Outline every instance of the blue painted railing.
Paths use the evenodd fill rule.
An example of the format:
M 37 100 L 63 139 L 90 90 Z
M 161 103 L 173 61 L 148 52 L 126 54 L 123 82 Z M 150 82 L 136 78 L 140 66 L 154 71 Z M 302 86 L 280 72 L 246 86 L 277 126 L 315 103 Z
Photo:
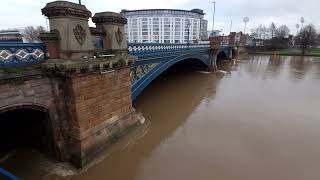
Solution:
M 15 176 L 7 171 L 1 168 L 0 169 L 0 179 L 3 180 L 1 179 L 6 180 L 21 180 Z
M 13 67 L 36 63 L 36 62 L 43 61 L 48 59 L 47 54 L 47 50 L 44 44 L 42 43 L 0 43 L 0 68 L 3 67 Z
M 208 44 L 178 44 L 160 43 L 130 43 L 129 42 L 128 47 L 129 54 L 136 56 L 140 56 L 157 55 L 173 53 L 176 53 L 182 51 L 186 52 L 187 51 L 192 51 L 196 50 L 209 49 L 210 45 Z

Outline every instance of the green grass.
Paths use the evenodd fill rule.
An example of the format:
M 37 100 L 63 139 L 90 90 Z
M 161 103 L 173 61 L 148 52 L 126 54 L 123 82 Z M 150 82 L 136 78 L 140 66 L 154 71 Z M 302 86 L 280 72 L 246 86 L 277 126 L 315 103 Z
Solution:
M 297 49 L 285 49 L 283 50 L 274 51 L 278 54 L 297 54 L 301 53 L 301 50 Z
M 320 55 L 320 48 L 308 48 L 306 51 L 306 53 L 312 54 L 316 54 Z
M 284 55 L 289 55 L 287 56 L 294 55 L 302 55 L 302 50 L 300 49 L 292 48 L 288 48 L 290 49 L 286 49 L 274 51 L 270 51 L 258 52 L 258 54 L 266 54 L 273 55 L 271 54 Z M 305 52 L 305 56 L 320 56 L 320 48 L 307 48 Z

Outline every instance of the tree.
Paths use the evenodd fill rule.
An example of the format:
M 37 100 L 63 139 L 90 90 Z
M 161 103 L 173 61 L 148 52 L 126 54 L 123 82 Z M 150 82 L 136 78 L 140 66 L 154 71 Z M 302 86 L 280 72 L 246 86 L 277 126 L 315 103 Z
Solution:
M 39 37 L 40 33 L 45 32 L 45 28 L 42 26 L 38 26 L 36 27 L 32 26 L 28 26 L 24 28 L 23 33 L 22 33 L 24 37 L 25 37 L 27 41 L 32 42 L 40 41 Z
M 320 44 L 320 34 L 318 34 L 317 37 L 316 41 L 316 45 L 319 46 Z
M 275 36 L 276 29 L 276 25 L 272 22 L 270 25 L 269 29 L 271 33 L 271 38 L 272 40 Z
M 282 25 L 276 29 L 275 33 L 275 37 L 280 38 L 285 38 L 289 36 L 290 30 L 286 25 Z
M 255 39 L 261 39 L 265 38 L 267 30 L 267 28 L 263 25 L 260 24 L 257 28 L 252 29 L 252 31 L 251 36 Z
M 262 39 L 264 40 L 268 39 L 267 38 L 268 29 L 264 26 L 260 26 L 261 34 Z
M 297 45 L 299 45 L 302 50 L 302 53 L 305 54 L 305 51 L 308 47 L 316 45 L 317 41 L 318 35 L 316 31 L 315 26 L 312 24 L 309 25 L 303 28 L 295 38 L 295 41 Z

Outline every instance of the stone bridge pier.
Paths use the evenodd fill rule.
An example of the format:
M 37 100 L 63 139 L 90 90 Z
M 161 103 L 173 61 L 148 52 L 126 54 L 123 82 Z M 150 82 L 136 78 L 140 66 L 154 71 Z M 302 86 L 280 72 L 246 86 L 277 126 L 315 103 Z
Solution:
M 132 105 L 130 68 L 133 58 L 129 56 L 126 50 L 127 46 L 123 28 L 127 20 L 119 14 L 105 12 L 96 14 L 92 20 L 97 23 L 97 30 L 102 34 L 105 47 L 100 50 L 100 54 L 111 51 L 112 55 L 101 55 L 93 50 L 90 30 L 88 24 L 88 18 L 92 16 L 85 6 L 65 1 L 56 1 L 47 4 L 42 10 L 43 14 L 49 18 L 50 32 L 40 35 L 47 47 L 51 58 L 44 63 L 17 69 L 16 70 L 0 70 L 0 116 L 1 120 L 0 141 L 9 143 L 7 147 L 0 148 L 0 152 L 21 146 L 31 146 L 62 161 L 71 161 L 76 167 L 82 167 L 93 159 L 97 154 L 121 135 L 124 131 L 137 124 L 138 118 Z M 93 58 L 94 54 L 98 58 Z

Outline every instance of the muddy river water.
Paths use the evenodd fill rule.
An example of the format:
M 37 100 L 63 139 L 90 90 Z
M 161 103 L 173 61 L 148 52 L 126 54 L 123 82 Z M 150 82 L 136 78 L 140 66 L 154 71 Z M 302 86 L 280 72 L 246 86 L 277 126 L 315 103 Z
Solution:
M 219 63 L 217 72 L 209 73 L 194 71 L 169 73 L 160 77 L 150 84 L 137 99 L 134 105 L 138 112 L 142 114 L 146 120 L 143 126 L 125 136 L 105 152 L 89 167 L 80 171 L 75 170 L 67 165 L 53 162 L 33 151 L 23 150 L 18 151 L 0 164 L 23 179 L 27 180 L 46 179 L 58 180 L 62 179 L 83 180 L 212 180 L 320 180 L 320 59 L 313 57 L 291 57 L 247 56 L 232 61 Z

